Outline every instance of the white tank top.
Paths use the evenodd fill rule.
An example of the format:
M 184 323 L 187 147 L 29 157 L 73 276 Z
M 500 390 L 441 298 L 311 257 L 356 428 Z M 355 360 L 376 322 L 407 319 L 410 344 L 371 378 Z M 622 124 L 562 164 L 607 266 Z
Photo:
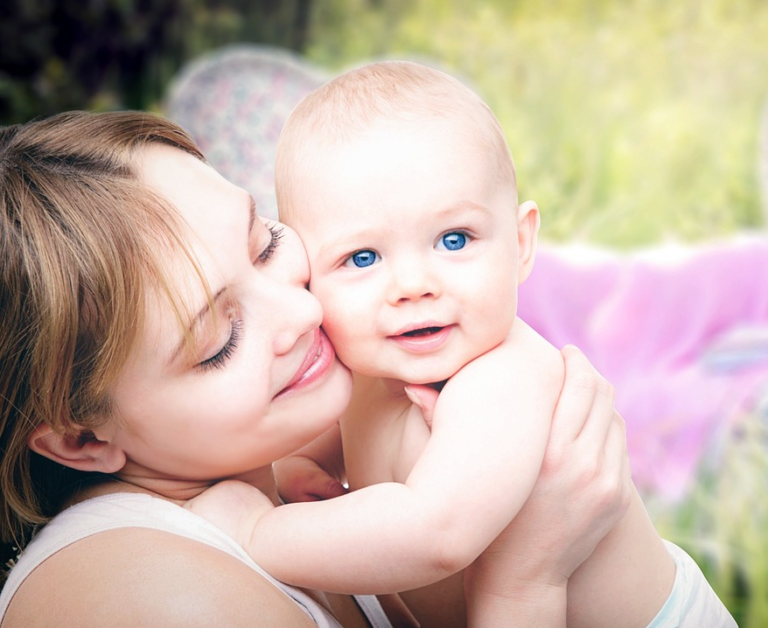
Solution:
M 139 493 L 116 493 L 90 499 L 65 510 L 40 530 L 25 549 L 10 573 L 0 595 L 0 623 L 3 619 L 13 596 L 27 576 L 46 559 L 58 551 L 77 541 L 100 532 L 127 527 L 149 528 L 167 532 L 204 543 L 221 550 L 245 563 L 293 600 L 320 628 L 342 628 L 329 612 L 304 592 L 274 579 L 253 561 L 241 547 L 219 529 L 193 513 L 166 500 Z M 357 602 L 373 628 L 393 628 L 375 596 L 354 596 Z

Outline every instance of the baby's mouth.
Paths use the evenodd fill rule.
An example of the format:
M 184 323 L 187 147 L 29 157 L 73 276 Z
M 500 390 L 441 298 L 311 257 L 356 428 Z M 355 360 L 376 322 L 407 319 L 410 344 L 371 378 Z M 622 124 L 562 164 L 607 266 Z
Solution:
M 431 326 L 433 327 L 428 327 L 405 332 L 401 335 L 408 337 L 413 337 L 426 336 L 431 335 L 437 333 L 443 329 L 442 327 Z

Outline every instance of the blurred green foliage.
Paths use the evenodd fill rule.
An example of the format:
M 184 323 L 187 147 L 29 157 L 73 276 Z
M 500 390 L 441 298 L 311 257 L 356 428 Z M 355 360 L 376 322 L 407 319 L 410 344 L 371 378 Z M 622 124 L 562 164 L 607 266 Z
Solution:
M 738 426 L 718 443 L 718 452 L 705 461 L 695 485 L 682 502 L 671 505 L 647 495 L 644 500 L 656 527 L 663 537 L 683 547 L 696 559 L 712 586 L 732 613 L 741 628 L 762 628 L 768 625 L 768 500 L 765 489 L 768 480 L 768 424 L 762 411 L 739 418 Z
M 403 57 L 429 60 L 467 80 L 489 102 L 504 126 L 517 164 L 521 198 L 535 198 L 543 212 L 542 239 L 561 241 L 581 240 L 622 249 L 670 239 L 701 240 L 764 226 L 757 166 L 760 113 L 768 93 L 768 3 L 758 0 L 623 0 L 479 0 L 121 0 L 4 0 L 0 14 L 0 123 L 16 122 L 67 108 L 160 110 L 165 89 L 184 62 L 230 42 L 259 42 L 293 49 L 332 71 L 372 58 Z
M 702 240 L 764 225 L 757 168 L 760 111 L 768 96 L 768 5 L 760 0 L 622 0 L 531 0 L 466 2 L 459 0 L 379 1 L 329 0 L 315 5 L 307 55 L 316 62 L 335 68 L 376 57 L 411 57 L 431 59 L 470 82 L 495 111 L 505 129 L 517 164 L 521 198 L 535 198 L 543 212 L 542 237 L 558 241 L 579 239 L 612 247 L 647 245 L 668 238 Z
M 0 124 L 15 123 L 67 109 L 157 109 L 168 83 L 184 62 L 207 51 L 231 42 L 256 41 L 300 50 L 305 43 L 309 0 L 3 0 L 0 15 Z

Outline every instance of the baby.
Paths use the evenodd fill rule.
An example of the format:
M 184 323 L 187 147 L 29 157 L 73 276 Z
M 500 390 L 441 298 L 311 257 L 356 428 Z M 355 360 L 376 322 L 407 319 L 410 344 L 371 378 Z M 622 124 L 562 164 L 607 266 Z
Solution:
M 516 316 L 517 287 L 531 272 L 539 223 L 539 210 L 533 202 L 518 203 L 514 166 L 501 127 L 490 109 L 471 90 L 442 72 L 409 62 L 382 62 L 348 72 L 315 91 L 295 109 L 284 128 L 278 148 L 276 182 L 280 219 L 298 232 L 305 244 L 311 268 L 310 288 L 323 304 L 325 329 L 340 358 L 355 376 L 353 398 L 340 423 L 346 472 L 351 492 L 337 499 L 271 508 L 245 488 L 233 503 L 200 501 L 198 511 L 231 532 L 261 566 L 288 583 L 350 593 L 385 593 L 422 587 L 463 570 L 477 558 L 523 506 L 538 476 L 563 375 L 561 354 Z M 695 603 L 683 625 L 697 626 L 735 626 L 694 563 L 681 549 L 661 541 L 636 492 L 626 515 L 568 583 L 568 625 L 592 628 L 662 626 L 675 605 Z M 423 404 L 408 384 L 426 384 L 440 390 L 429 427 L 417 405 Z

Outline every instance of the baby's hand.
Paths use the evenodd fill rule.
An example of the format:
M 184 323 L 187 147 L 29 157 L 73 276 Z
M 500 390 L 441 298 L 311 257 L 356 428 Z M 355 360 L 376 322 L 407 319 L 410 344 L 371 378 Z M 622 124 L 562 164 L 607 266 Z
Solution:
M 242 546 L 247 546 L 259 520 L 262 516 L 274 508 L 270 500 L 260 491 L 251 485 L 244 482 L 232 480 L 227 480 L 215 484 L 196 497 L 185 503 L 184 507 L 218 527 Z
M 432 424 L 434 409 L 438 396 L 438 392 L 429 386 L 410 384 L 404 390 L 407 396 L 417 410 L 413 410 L 420 412 L 425 423 L 430 430 L 432 429 Z
M 280 497 L 287 503 L 325 500 L 340 496 L 347 492 L 346 488 L 316 461 L 306 455 L 295 454 L 272 463 Z

